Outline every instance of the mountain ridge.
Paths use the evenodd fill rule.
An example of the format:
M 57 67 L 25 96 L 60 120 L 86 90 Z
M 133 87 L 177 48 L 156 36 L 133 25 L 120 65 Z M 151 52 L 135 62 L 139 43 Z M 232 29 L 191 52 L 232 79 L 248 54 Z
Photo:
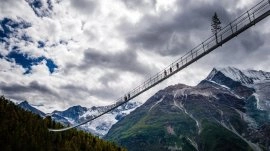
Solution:
M 234 67 L 227 67 L 225 68 L 214 68 L 207 77 L 206 79 L 209 80 L 211 80 L 216 73 L 217 75 L 217 72 L 221 72 L 222 73 L 226 76 L 231 78 L 232 80 L 241 82 L 243 84 L 253 84 L 261 82 L 270 81 L 270 72 L 265 72 L 261 70 L 258 71 L 250 69 L 248 70 L 249 69 L 244 70 L 240 70 Z
M 83 107 L 80 105 L 73 106 L 68 108 L 68 109 L 62 111 L 58 111 L 56 110 L 51 113 L 49 113 L 45 114 L 45 113 L 37 109 L 31 105 L 26 101 L 21 101 L 23 102 L 16 104 L 20 107 L 24 109 L 40 116 L 44 118 L 48 116 L 49 116 L 54 120 L 63 124 L 67 126 L 76 124 L 81 122 L 88 118 L 94 117 L 93 116 L 101 113 L 107 109 L 110 108 L 110 104 L 109 106 L 97 106 L 99 107 L 94 106 L 90 108 Z M 133 110 L 141 104 L 137 102 L 130 102 L 128 103 L 123 105 L 119 107 L 113 111 L 106 114 L 100 118 L 90 122 L 78 128 L 80 129 L 93 134 L 101 137 L 105 135 L 114 123 L 115 123 L 131 112 Z

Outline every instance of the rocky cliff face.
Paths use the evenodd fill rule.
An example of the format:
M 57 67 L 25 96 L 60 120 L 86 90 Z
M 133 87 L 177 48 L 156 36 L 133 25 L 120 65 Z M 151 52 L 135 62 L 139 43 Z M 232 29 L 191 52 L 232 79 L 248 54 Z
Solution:
M 198 85 L 193 87 L 181 84 L 168 87 L 158 92 L 133 112 L 125 117 L 113 126 L 104 138 L 115 141 L 131 150 L 200 150 L 204 151 L 215 150 L 269 150 L 270 141 L 269 137 L 270 121 L 269 99 L 270 93 L 270 73 L 261 71 L 249 70 L 242 71 L 235 68 L 228 67 L 221 69 L 213 69 L 207 78 L 199 83 Z

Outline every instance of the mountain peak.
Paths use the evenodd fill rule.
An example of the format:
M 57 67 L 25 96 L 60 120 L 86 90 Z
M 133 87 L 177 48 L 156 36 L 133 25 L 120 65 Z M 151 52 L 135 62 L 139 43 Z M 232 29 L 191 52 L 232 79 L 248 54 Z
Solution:
M 46 114 L 41 111 L 33 107 L 25 100 L 18 104 L 18 106 L 19 106 L 25 110 L 32 112 L 32 113 L 40 115 L 42 117 L 46 116 L 44 115 Z
M 29 102 L 25 100 L 20 103 L 18 104 L 24 104 L 31 105 L 28 103 Z
M 260 71 L 254 70 L 241 70 L 234 67 L 227 67 L 223 68 L 213 68 L 213 69 L 210 73 L 206 79 L 207 80 L 211 81 L 215 81 L 216 77 L 218 74 L 222 74 L 226 77 L 231 79 L 234 81 L 241 82 L 241 83 L 246 85 L 251 84 L 259 83 L 261 82 L 270 80 L 270 72 L 266 72 L 259 70 Z
M 86 110 L 88 108 L 84 107 L 80 106 L 82 105 L 75 105 L 77 106 L 73 106 L 67 109 L 68 110 Z

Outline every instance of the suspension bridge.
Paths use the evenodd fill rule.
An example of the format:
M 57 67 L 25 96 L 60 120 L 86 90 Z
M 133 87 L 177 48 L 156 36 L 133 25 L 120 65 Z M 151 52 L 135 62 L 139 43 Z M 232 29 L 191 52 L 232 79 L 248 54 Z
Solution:
M 116 103 L 109 108 L 104 112 L 80 123 L 72 126 L 60 129 L 49 129 L 49 131 L 57 132 L 64 131 L 83 125 L 115 109 L 124 104 L 160 83 L 193 63 L 211 52 L 221 46 L 235 37 L 264 19 L 270 15 L 270 0 L 262 0 L 250 9 L 228 24 L 215 34 L 214 34 L 201 43 L 191 50 L 189 51 L 183 56 L 172 63 L 164 69 L 158 73 L 148 79 L 140 85 L 128 92 L 118 99 L 117 98 Z

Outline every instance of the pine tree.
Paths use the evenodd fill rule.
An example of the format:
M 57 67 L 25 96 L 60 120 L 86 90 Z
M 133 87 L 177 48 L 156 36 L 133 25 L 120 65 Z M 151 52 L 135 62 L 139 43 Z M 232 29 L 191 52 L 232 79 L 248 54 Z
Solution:
M 212 19 L 211 28 L 212 26 L 211 30 L 213 34 L 214 34 L 216 39 L 216 43 L 218 43 L 217 36 L 217 32 L 221 30 L 221 22 L 218 16 L 217 17 L 217 13 L 215 12 L 213 17 L 212 18 Z

